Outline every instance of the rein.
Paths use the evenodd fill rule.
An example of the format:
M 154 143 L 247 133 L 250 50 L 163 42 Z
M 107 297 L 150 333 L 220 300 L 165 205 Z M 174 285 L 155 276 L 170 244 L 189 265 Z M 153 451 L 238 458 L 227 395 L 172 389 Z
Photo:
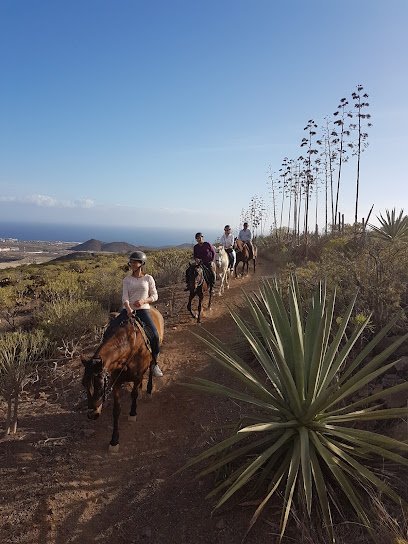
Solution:
M 127 368 L 126 364 L 124 364 L 121 369 L 118 375 L 112 384 L 109 388 L 107 387 L 111 378 L 111 375 L 105 370 L 101 371 L 103 372 L 104 387 L 103 388 L 103 402 L 105 402 L 107 397 L 107 396 L 111 394 L 115 385 L 123 371 Z M 128 362 L 127 360 L 126 363 Z
M 102 398 L 104 404 L 106 399 L 112 392 L 115 386 L 121 375 L 127 367 L 128 362 L 130 361 L 133 355 L 130 355 L 123 365 L 120 371 L 110 387 L 108 387 L 109 383 L 111 379 L 111 375 L 106 369 L 102 369 L 101 373 L 103 378 L 103 389 Z M 135 333 L 137 336 L 137 330 L 139 330 L 145 342 L 147 349 L 151 352 L 150 342 L 146 334 L 146 333 L 136 318 L 133 322 Z

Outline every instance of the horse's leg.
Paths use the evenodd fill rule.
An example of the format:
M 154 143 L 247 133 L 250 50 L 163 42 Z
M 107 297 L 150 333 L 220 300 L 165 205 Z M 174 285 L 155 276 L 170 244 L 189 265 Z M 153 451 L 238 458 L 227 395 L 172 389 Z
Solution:
M 149 373 L 147 387 L 147 392 L 150 396 L 152 392 L 153 378 L 152 380 L 153 374 L 153 370 L 154 362 L 152 362 L 149 367 Z
M 256 258 L 253 258 L 253 271 L 255 274 L 256 268 Z
M 189 299 L 188 301 L 187 308 L 192 317 L 195 319 L 197 316 L 193 313 L 191 307 L 193 297 L 194 299 L 194 294 L 192 294 L 190 293 Z
M 220 282 L 219 295 L 220 297 L 223 293 L 224 289 L 224 277 L 225 277 L 223 272 L 221 272 L 220 275 Z
M 137 409 L 137 402 L 139 385 L 140 385 L 136 380 L 133 382 L 133 386 L 131 394 L 131 399 L 132 399 L 130 412 L 128 418 L 128 420 L 133 422 L 136 421 Z
M 113 431 L 111 441 L 109 447 L 109 453 L 117 453 L 119 450 L 119 427 L 118 422 L 121 411 L 120 396 L 120 385 L 115 385 L 113 389 L 114 406 L 113 407 Z
M 202 307 L 203 293 L 201 293 L 197 296 L 199 297 L 198 309 L 197 322 L 200 323 L 201 321 L 201 313 Z
M 213 287 L 211 286 L 209 290 L 209 300 L 208 307 L 209 311 L 211 309 L 212 297 Z

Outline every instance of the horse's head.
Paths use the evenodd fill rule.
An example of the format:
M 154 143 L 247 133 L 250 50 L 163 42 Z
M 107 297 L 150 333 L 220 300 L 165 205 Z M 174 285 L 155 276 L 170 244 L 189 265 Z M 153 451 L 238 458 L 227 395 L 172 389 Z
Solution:
M 234 245 L 234 250 L 235 248 L 237 252 L 241 253 L 242 257 L 240 260 L 245 260 L 249 259 L 250 252 L 247 244 L 244 242 L 238 239 L 236 239 Z
M 220 245 L 216 247 L 216 262 L 217 266 L 221 266 L 223 256 L 226 252 L 225 248 L 221 245 Z
M 88 360 L 82 359 L 82 363 L 84 366 L 84 373 L 82 381 L 82 385 L 86 388 L 88 403 L 88 419 L 97 419 L 101 413 L 103 403 L 106 396 L 109 379 L 109 375 L 103 368 L 102 358 L 93 358 Z
M 233 246 L 236 251 L 242 251 L 242 250 L 244 243 L 240 240 L 237 238 L 235 238 L 234 242 L 234 246 Z
M 191 291 L 195 291 L 198 287 L 202 285 L 204 281 L 204 274 L 202 265 L 195 262 L 190 262 L 188 269 L 187 267 L 186 276 L 187 284 L 190 290 Z

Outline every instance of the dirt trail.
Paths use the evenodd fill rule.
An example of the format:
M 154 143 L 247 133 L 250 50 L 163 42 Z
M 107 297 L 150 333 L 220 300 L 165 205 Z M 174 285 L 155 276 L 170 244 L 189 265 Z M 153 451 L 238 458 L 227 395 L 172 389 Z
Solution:
M 192 376 L 220 379 L 220 370 L 203 351 L 202 344 L 189 332 L 200 329 L 183 309 L 177 317 L 166 318 L 166 334 L 163 349 L 162 365 L 165 377 L 155 380 L 154 393 L 151 400 L 144 394 L 138 403 L 138 415 L 136 423 L 126 421 L 131 399 L 124 390 L 120 426 L 120 453 L 115 456 L 106 454 L 111 432 L 111 402 L 105 405 L 102 417 L 96 422 L 88 421 L 84 413 L 75 408 L 81 393 L 80 377 L 83 371 L 79 361 L 71 363 L 69 383 L 59 390 L 56 382 L 54 391 L 28 396 L 23 404 L 18 437 L 0 440 L 0 464 L 1 470 L 0 499 L 2 507 L 0 518 L 0 542 L 27 544 L 80 544 L 113 542 L 117 544 L 148 543 L 152 544 L 177 543 L 240 543 L 254 507 L 230 506 L 212 515 L 212 503 L 204 498 L 211 488 L 212 476 L 197 480 L 193 470 L 175 474 L 185 461 L 219 438 L 218 428 L 235 417 L 239 408 L 230 401 L 198 394 L 179 384 Z M 241 289 L 254 290 L 263 271 L 261 267 L 256 276 L 231 281 L 232 287 L 222 298 L 216 297 L 213 310 L 206 313 L 203 326 L 228 343 L 235 335 L 235 327 L 228 315 L 227 304 L 239 303 L 242 299 Z M 270 541 L 275 528 L 261 522 L 247 540 L 248 544 Z M 176 305 L 185 307 L 186 297 L 181 286 Z M 159 309 L 166 311 L 166 302 L 162 301 Z

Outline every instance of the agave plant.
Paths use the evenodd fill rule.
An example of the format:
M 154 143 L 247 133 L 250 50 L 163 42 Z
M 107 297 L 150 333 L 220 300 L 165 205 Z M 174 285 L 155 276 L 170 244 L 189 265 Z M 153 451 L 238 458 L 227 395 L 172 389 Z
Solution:
M 395 207 L 392 211 L 386 210 L 386 218 L 381 215 L 376 217 L 382 226 L 378 227 L 370 224 L 370 226 L 373 230 L 375 235 L 381 239 L 389 241 L 408 241 L 408 216 L 404 215 L 404 210 L 401 210 L 397 218 Z
M 306 314 L 302 310 L 297 284 L 294 278 L 291 283 L 286 306 L 277 282 L 264 282 L 258 293 L 246 298 L 254 323 L 249 325 L 236 312 L 231 315 L 249 344 L 263 372 L 256 371 L 209 332 L 199 336 L 209 349 L 214 360 L 230 371 L 242 386 L 232 387 L 197 378 L 189 385 L 199 390 L 235 399 L 255 408 L 249 424 L 241 421 L 232 435 L 189 461 L 185 467 L 206 461 L 207 465 L 198 476 L 228 468 L 235 467 L 225 480 L 217 484 L 209 496 L 220 496 L 216 508 L 222 505 L 239 490 L 251 484 L 256 491 L 266 490 L 250 522 L 249 530 L 273 496 L 279 492 L 284 496 L 280 533 L 282 539 L 295 497 L 305 503 L 310 517 L 313 504 L 318 504 L 330 539 L 335 542 L 331 511 L 335 499 L 332 490 L 337 489 L 349 502 L 365 526 L 371 526 L 362 501 L 362 495 L 371 485 L 400 504 L 401 500 L 397 493 L 369 467 L 374 457 L 407 465 L 408 461 L 398 451 L 407 452 L 407 444 L 366 429 L 358 429 L 357 424 L 369 421 L 404 417 L 408 412 L 407 408 L 383 409 L 381 399 L 396 392 L 408 389 L 408 383 L 399 384 L 365 398 L 354 400 L 353 396 L 367 384 L 389 370 L 397 362 L 385 363 L 391 354 L 408 338 L 407 334 L 370 359 L 369 355 L 394 324 L 386 326 L 355 356 L 356 343 L 370 320 L 357 321 L 351 334 L 345 334 L 351 318 L 355 302 L 355 297 L 337 326 L 334 318 L 335 294 L 329 295 L 325 284 L 321 283 Z

